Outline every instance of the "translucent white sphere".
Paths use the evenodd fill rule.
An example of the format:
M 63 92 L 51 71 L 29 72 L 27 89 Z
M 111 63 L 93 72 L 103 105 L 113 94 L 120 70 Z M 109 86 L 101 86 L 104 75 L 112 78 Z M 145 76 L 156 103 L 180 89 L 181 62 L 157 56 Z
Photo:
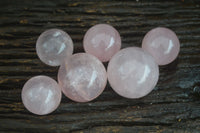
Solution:
M 121 46 L 121 39 L 120 35 L 116 29 L 110 25 L 106 24 L 97 24 L 89 29 L 86 33 L 84 37 L 83 43 L 84 47 L 84 48 L 86 52 L 87 53 L 91 54 L 95 56 L 100 60 L 103 62 L 105 62 L 109 61 L 114 54 L 120 50 Z
M 162 27 L 158 27 L 153 29 L 146 34 L 142 42 L 142 48 L 151 54 L 155 60 L 158 65 L 165 65 L 170 63 L 175 60 L 178 55 L 178 54 L 180 50 L 180 43 L 178 38 L 175 33 L 171 30 L 167 28 Z
M 39 55 L 40 60 L 44 62 L 46 64 L 52 66 L 57 66 L 61 65 L 63 61 L 67 58 L 72 55 L 73 51 L 73 43 L 71 37 L 65 32 L 61 30 L 57 29 L 51 29 L 42 33 L 39 37 L 36 43 L 36 50 L 38 57 Z
M 59 106 L 61 99 L 61 91 L 60 87 L 57 83 L 56 81 L 49 77 L 45 76 L 37 76 L 33 77 L 26 82 L 22 90 L 22 95 L 21 93 L 23 103 L 26 108 L 27 109 L 31 112 L 38 115 L 44 115 L 48 114 L 52 112 Z
M 159 71 L 158 66 L 152 56 L 142 49 L 141 48 L 133 47 L 129 47 L 131 48 L 126 48 L 121 50 L 114 55 L 110 61 L 108 65 L 107 73 L 108 75 L 108 80 L 110 84 L 114 91 L 118 93 L 120 95 L 127 98 L 139 98 L 144 96 L 151 92 L 156 85 L 158 80 L 159 75 Z
M 73 55 L 65 62 L 66 63 L 61 65 L 58 74 L 58 80 L 62 90 L 65 95 L 66 96 L 72 100 L 78 102 L 87 102 L 92 100 L 98 97 L 103 91 L 106 85 L 107 81 L 107 76 L 105 68 L 100 60 L 95 57 L 95 56 L 85 53 L 78 53 Z

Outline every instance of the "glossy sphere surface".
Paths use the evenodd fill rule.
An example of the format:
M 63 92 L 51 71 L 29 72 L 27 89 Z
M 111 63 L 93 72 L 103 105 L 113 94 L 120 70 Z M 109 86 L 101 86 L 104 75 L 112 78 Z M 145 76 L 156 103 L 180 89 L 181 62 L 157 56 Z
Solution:
M 36 47 L 37 55 L 39 56 L 40 60 L 47 64 L 48 65 L 53 66 L 57 66 L 61 65 L 63 61 L 67 58 L 72 55 L 73 51 L 73 43 L 71 38 L 68 34 L 61 30 L 57 29 L 51 29 L 42 33 L 39 37 L 36 43 Z
M 142 48 L 147 51 L 153 56 L 155 60 L 158 65 L 165 65 L 170 63 L 175 60 L 178 55 L 178 54 L 180 50 L 180 45 L 179 40 L 174 32 L 167 28 L 158 27 L 158 28 L 153 29 L 146 34 L 143 40 L 142 44 Z
M 107 69 L 108 76 L 108 80 L 112 88 L 120 95 L 127 98 L 139 98 L 144 96 L 151 92 L 157 83 L 159 75 L 159 71 L 158 66 L 155 62 L 152 56 L 147 53 L 143 49 L 135 47 L 129 47 L 131 48 L 126 48 L 121 50 L 114 55 L 110 61 L 108 65 L 108 71 Z
M 35 114 L 42 115 L 48 114 L 55 110 L 59 105 L 61 100 L 61 90 L 57 82 L 49 77 L 45 76 L 35 76 L 27 81 L 23 87 L 21 97 L 22 95 L 22 101 L 25 107 L 31 112 Z
M 79 53 L 71 56 L 67 62 L 60 67 L 58 74 L 58 80 L 64 94 L 69 98 L 74 101 L 79 102 L 87 102 L 92 100 L 99 96 L 103 91 L 106 85 L 107 81 L 107 76 L 105 68 L 101 62 L 94 56 L 86 53 Z
M 87 54 L 88 53 L 89 53 L 95 56 L 100 60 L 103 62 L 109 61 L 114 54 L 120 50 L 121 46 L 121 39 L 119 34 L 117 30 L 111 26 L 107 24 L 97 24 L 89 29 L 86 33 L 84 37 L 84 41 L 83 42 L 84 48 Z

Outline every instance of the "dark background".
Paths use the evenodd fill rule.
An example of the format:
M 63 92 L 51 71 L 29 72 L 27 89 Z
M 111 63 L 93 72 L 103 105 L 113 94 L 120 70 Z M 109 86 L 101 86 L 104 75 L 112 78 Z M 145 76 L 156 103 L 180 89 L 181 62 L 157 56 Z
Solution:
M 125 1 L 115 0 L 102 1 L 92 0 L 88 1 L 78 0 L 58 0 L 52 1 L 42 0 L 38 1 L 34 0 L 21 1 L 17 0 L 1 0 L 0 3 L 0 133 L 20 133 L 25 132 L 32 133 L 37 132 L 42 133 L 85 132 L 112 133 L 121 132 L 128 132 L 132 133 L 139 132 L 151 132 L 162 133 L 179 132 L 196 133 L 200 132 L 200 0 L 157 0 L 153 1 L 145 0 L 129 0 Z M 88 103 L 77 103 L 70 100 L 63 96 L 61 104 L 57 110 L 49 115 L 43 116 L 39 116 L 29 113 L 24 107 L 21 101 L 21 90 L 25 82 L 31 77 L 39 74 L 50 76 L 56 79 L 58 67 L 51 67 L 44 64 L 38 59 L 35 49 L 35 43 L 39 35 L 45 30 L 51 28 L 60 28 L 70 34 L 73 40 L 75 49 L 74 53 L 83 52 L 82 40 L 85 33 L 90 27 L 99 23 L 108 23 L 115 27 L 121 35 L 123 48 L 130 46 L 141 46 L 141 42 L 146 32 L 153 28 L 160 26 L 168 27 L 174 31 L 180 39 L 181 45 L 180 53 L 177 59 L 172 63 L 166 66 L 160 67 L 160 76 L 159 81 L 155 89 L 146 97 L 136 100 L 127 99 L 119 96 L 108 85 L 102 95 L 93 101 Z

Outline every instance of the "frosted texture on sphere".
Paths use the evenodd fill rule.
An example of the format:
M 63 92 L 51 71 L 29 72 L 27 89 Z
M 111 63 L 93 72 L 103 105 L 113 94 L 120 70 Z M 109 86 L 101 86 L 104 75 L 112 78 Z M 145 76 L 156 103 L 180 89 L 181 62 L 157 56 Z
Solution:
M 151 92 L 156 85 L 158 80 L 159 75 L 159 71 L 158 66 L 155 62 L 152 56 L 147 53 L 143 49 L 135 47 L 129 47 L 131 48 L 126 48 L 121 50 L 114 55 L 110 61 L 108 65 L 107 74 L 108 72 L 108 80 L 112 88 L 120 95 L 127 98 L 139 98 L 144 96 Z
M 73 43 L 71 37 L 65 32 L 61 30 L 57 29 L 51 29 L 42 33 L 39 37 L 36 43 L 36 48 L 37 54 L 41 60 L 42 61 L 48 65 L 53 66 L 57 66 L 61 65 L 64 60 L 68 57 L 72 55 L 73 51 Z
M 101 62 L 94 56 L 86 53 L 79 53 L 73 55 L 69 58 L 65 64 L 61 65 L 58 74 L 58 80 L 62 90 L 65 95 L 72 100 L 78 102 L 87 102 L 92 100 L 99 96 L 103 91 L 106 85 L 107 81 L 107 76 L 105 68 Z
M 121 46 L 121 39 L 119 34 L 117 30 L 111 26 L 107 24 L 99 24 L 90 28 L 86 33 L 84 37 L 84 41 L 83 42 L 84 48 L 87 54 L 88 53 L 89 53 L 95 56 L 100 60 L 103 62 L 109 61 L 114 54 L 118 51 L 120 50 Z
M 150 53 L 154 58 L 158 65 L 165 65 L 170 63 L 175 60 L 178 55 L 178 54 L 180 50 L 180 45 L 179 40 L 174 32 L 167 28 L 158 27 L 158 28 L 153 29 L 146 34 L 143 40 L 142 44 L 142 48 Z
M 31 112 L 38 115 L 43 115 L 48 114 L 52 112 L 59 106 L 61 99 L 61 90 L 57 82 L 49 77 L 45 76 L 35 76 L 27 81 L 23 87 L 21 97 L 22 95 L 22 101 L 25 107 Z

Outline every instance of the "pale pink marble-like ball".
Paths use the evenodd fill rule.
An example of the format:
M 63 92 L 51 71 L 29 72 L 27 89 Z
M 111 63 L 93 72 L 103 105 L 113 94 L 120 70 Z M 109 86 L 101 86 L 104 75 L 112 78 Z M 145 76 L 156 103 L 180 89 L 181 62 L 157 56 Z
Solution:
M 120 35 L 117 30 L 113 27 L 107 24 L 97 24 L 89 29 L 86 33 L 84 37 L 83 43 L 86 54 L 87 53 L 91 54 L 95 56 L 100 60 L 103 62 L 105 62 L 109 61 L 114 54 L 120 50 L 121 46 L 121 39 Z
M 61 89 L 57 82 L 51 78 L 46 76 L 35 76 L 27 81 L 23 87 L 21 97 L 22 95 L 22 101 L 25 107 L 31 112 L 38 115 L 44 115 L 48 114 L 52 112 L 59 106 L 61 99 Z
M 73 55 L 65 62 L 66 63 L 61 65 L 58 74 L 58 81 L 64 94 L 69 98 L 74 101 L 79 102 L 87 102 L 92 100 L 99 96 L 103 91 L 106 85 L 107 81 L 107 76 L 106 71 L 104 66 L 95 56 L 85 53 L 78 53 Z
M 108 80 L 110 84 L 114 91 L 118 93 L 120 95 L 127 98 L 140 98 L 146 95 L 151 92 L 156 85 L 158 80 L 159 74 L 159 69 L 152 56 L 142 49 L 140 48 L 134 47 L 130 47 L 121 50 L 114 55 L 110 61 L 107 68 Z
M 158 65 L 165 65 L 170 63 L 175 60 L 178 55 L 178 54 L 180 50 L 180 44 L 179 40 L 176 35 L 173 31 L 167 28 L 159 27 L 154 29 L 153 29 L 146 34 L 142 42 L 142 48 L 147 51 L 153 56 L 155 60 Z
M 63 61 L 67 58 L 72 55 L 73 51 L 73 43 L 71 37 L 65 32 L 61 30 L 57 29 L 51 29 L 42 33 L 37 40 L 36 45 L 36 50 L 38 57 L 39 55 L 40 60 L 44 62 L 46 64 L 52 66 L 57 66 L 61 65 Z

